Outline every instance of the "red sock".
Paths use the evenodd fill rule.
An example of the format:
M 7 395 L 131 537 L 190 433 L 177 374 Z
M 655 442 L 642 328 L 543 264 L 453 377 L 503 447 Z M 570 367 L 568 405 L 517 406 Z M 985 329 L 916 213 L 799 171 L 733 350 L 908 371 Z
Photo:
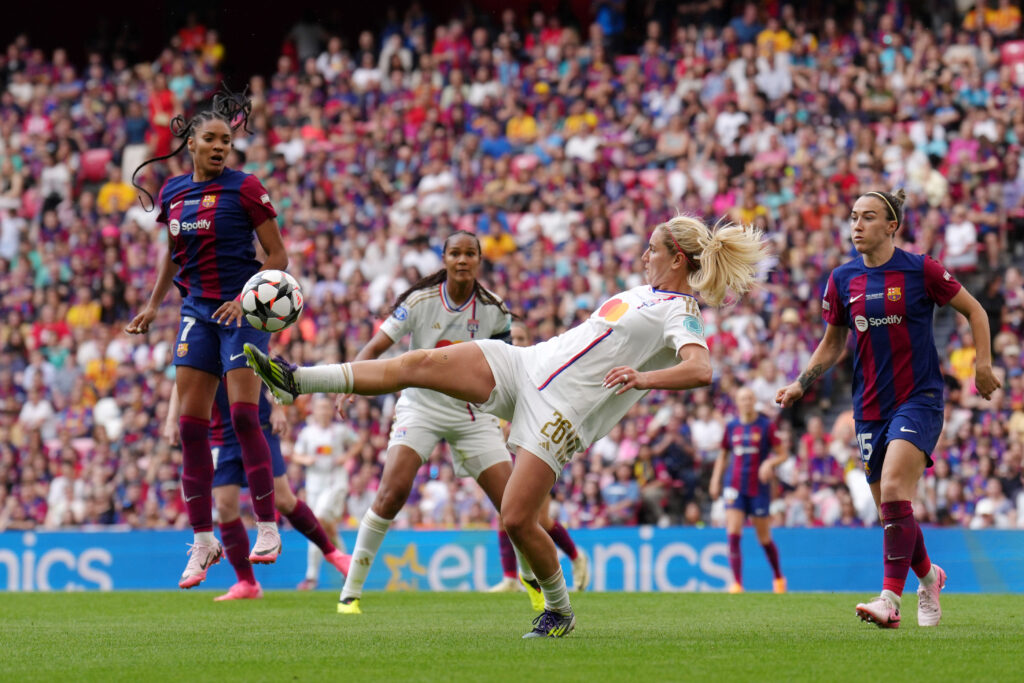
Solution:
M 763 545 L 763 549 L 770 564 L 775 578 L 782 578 L 777 547 L 772 540 L 768 543 Z
M 499 549 L 504 578 L 517 578 L 517 560 L 512 542 L 508 536 L 507 532 L 503 529 L 498 532 Z
M 251 564 L 248 558 L 250 551 L 250 541 L 244 525 L 240 518 L 236 518 L 233 522 L 219 524 L 224 549 L 228 559 L 234 570 L 239 581 L 244 581 L 255 584 L 255 579 Z
M 182 493 L 190 523 L 195 532 L 209 532 L 213 530 L 212 509 L 212 485 L 214 469 L 209 440 L 209 420 L 184 415 L 180 415 L 179 420 L 180 437 L 182 446 L 183 467 L 182 476 Z
M 320 523 L 306 503 L 299 499 L 293 511 L 285 516 L 296 530 L 303 534 L 306 538 L 312 542 L 326 555 L 332 553 L 336 548 L 327 536 Z
M 913 513 L 911 501 L 894 501 L 881 504 L 881 514 L 884 531 L 883 554 L 884 568 L 883 589 L 891 591 L 897 595 L 902 595 L 907 575 L 910 568 L 919 531 Z
M 259 522 L 274 522 L 276 518 L 274 498 L 274 489 L 270 450 L 260 424 L 257 404 L 237 402 L 230 405 L 232 425 L 241 447 L 243 463 L 250 491 L 254 513 Z
M 738 534 L 728 534 L 729 556 L 729 560 L 736 584 L 742 585 L 742 559 L 740 546 L 741 536 Z
M 916 539 L 913 553 L 911 561 L 911 567 L 917 577 L 921 578 L 927 575 L 931 568 L 931 562 L 924 543 L 923 536 L 920 526 L 915 519 L 916 533 Z
M 550 537 L 555 543 L 571 560 L 576 560 L 578 553 L 577 549 L 568 532 L 558 521 L 554 521 L 552 527 L 546 531 Z

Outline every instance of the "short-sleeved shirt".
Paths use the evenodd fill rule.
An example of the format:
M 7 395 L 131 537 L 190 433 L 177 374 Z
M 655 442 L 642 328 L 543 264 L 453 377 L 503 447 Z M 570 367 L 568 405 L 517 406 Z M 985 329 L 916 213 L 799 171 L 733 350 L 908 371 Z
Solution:
M 857 345 L 854 357 L 853 395 L 854 417 L 858 420 L 889 419 L 899 406 L 910 401 L 941 408 L 944 386 L 934 340 L 932 323 L 935 305 L 944 306 L 961 290 L 961 284 L 940 264 L 931 257 L 909 253 L 897 248 L 889 261 L 880 267 L 867 267 L 860 257 L 841 265 L 831 273 L 823 298 L 823 317 L 827 323 L 852 328 Z
M 616 295 L 605 302 L 583 323 L 558 336 L 529 348 L 530 361 L 526 365 L 529 377 L 540 393 L 552 406 L 572 407 L 570 420 L 585 444 L 605 435 L 646 392 L 628 391 L 616 396 L 617 387 L 603 387 L 604 377 L 612 367 L 628 366 L 642 372 L 667 368 L 679 363 L 678 353 L 684 346 L 692 344 L 707 348 L 699 305 L 693 296 L 646 286 L 639 286 Z
M 747 496 L 757 496 L 767 493 L 769 485 L 759 480 L 759 470 L 762 463 L 769 459 L 780 442 L 770 419 L 764 415 L 759 413 L 751 423 L 745 423 L 737 418 L 730 421 L 726 426 L 722 442 L 722 449 L 731 456 L 729 466 L 723 480 L 726 485 Z
M 306 468 L 306 484 L 307 490 L 318 492 L 339 484 L 347 486 L 348 476 L 343 466 L 337 463 L 337 458 L 354 445 L 359 438 L 355 431 L 345 423 L 337 422 L 332 423 L 325 428 L 311 421 L 299 433 L 294 446 L 295 453 L 313 456 L 314 462 Z
M 164 184 L 158 199 L 160 212 L 157 220 L 168 226 L 172 260 L 180 268 L 173 279 L 182 296 L 227 300 L 234 298 L 253 274 L 259 270 L 254 241 L 255 228 L 276 216 L 269 194 L 255 176 L 226 168 L 220 175 L 210 181 L 194 182 L 191 174 L 173 177 Z
M 468 300 L 457 306 L 448 297 L 445 282 L 437 285 L 413 292 L 382 324 L 381 329 L 390 339 L 397 342 L 407 335 L 411 335 L 410 350 L 439 348 L 453 344 L 492 338 L 508 338 L 511 327 L 511 315 L 505 308 L 481 302 L 475 292 Z M 417 388 L 411 388 L 403 390 L 400 403 L 414 402 L 424 406 L 441 406 L 460 411 L 468 415 L 466 403 L 432 390 Z M 499 297 L 487 290 L 495 300 L 501 301 Z

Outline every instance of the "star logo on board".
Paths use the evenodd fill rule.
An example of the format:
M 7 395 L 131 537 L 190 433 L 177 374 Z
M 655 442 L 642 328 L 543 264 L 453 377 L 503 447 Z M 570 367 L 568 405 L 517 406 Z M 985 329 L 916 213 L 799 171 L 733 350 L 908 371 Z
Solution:
M 385 555 L 384 561 L 391 573 L 386 587 L 387 591 L 411 591 L 419 589 L 419 581 L 416 576 L 426 577 L 427 569 L 419 563 L 415 544 L 409 543 L 401 556 Z M 405 581 L 405 572 L 406 568 L 414 576 L 409 581 Z

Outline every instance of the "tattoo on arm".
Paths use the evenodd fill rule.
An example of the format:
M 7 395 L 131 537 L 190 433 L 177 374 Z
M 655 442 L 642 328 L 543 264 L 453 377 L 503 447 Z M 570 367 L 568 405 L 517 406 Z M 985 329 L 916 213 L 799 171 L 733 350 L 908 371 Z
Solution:
M 797 379 L 800 384 L 803 391 L 806 392 L 809 387 L 822 375 L 825 369 L 821 364 L 818 364 L 801 374 Z

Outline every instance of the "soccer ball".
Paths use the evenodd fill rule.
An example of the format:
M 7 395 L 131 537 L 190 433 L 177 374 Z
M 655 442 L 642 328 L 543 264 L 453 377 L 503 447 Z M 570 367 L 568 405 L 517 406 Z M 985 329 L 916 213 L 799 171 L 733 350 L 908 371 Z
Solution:
M 303 297 L 299 284 L 293 276 L 281 270 L 264 270 L 257 273 L 250 278 L 242 290 L 241 307 L 246 320 L 256 329 L 269 332 L 277 332 L 294 323 L 299 317 L 303 308 Z

